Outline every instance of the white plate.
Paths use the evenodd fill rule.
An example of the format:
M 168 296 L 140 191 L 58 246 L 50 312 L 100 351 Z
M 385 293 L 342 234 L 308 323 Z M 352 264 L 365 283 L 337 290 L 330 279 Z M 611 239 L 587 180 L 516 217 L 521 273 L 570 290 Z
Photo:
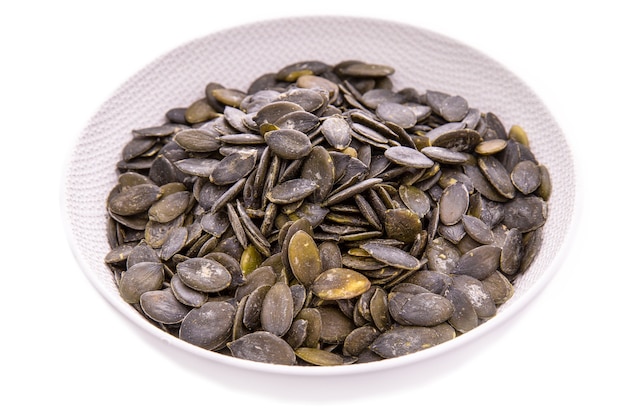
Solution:
M 128 80 L 105 102 L 91 119 L 78 139 L 67 166 L 62 196 L 67 232 L 73 252 L 85 275 L 106 299 L 125 316 L 139 327 L 152 335 L 194 355 L 227 365 L 265 372 L 306 375 L 338 375 L 373 371 L 421 362 L 447 351 L 462 350 L 464 345 L 499 326 L 528 304 L 554 275 L 563 259 L 577 209 L 576 183 L 574 161 L 563 133 L 543 103 L 519 78 L 485 55 L 457 41 L 435 33 L 399 23 L 363 18 L 333 17 L 307 17 L 268 21 L 237 27 L 194 40 L 163 55 Z M 226 86 L 245 90 L 253 79 L 266 72 L 273 72 L 290 63 L 312 59 L 324 61 L 331 64 L 350 59 L 390 65 L 397 69 L 392 78 L 396 88 L 413 87 L 422 92 L 429 89 L 462 95 L 474 107 L 497 114 L 507 128 L 514 124 L 522 125 L 530 137 L 531 148 L 539 161 L 550 170 L 553 186 L 542 249 L 530 269 L 516 280 L 516 293 L 491 320 L 462 336 L 438 346 L 406 356 L 373 363 L 336 367 L 287 367 L 244 361 L 202 349 L 184 342 L 154 327 L 120 298 L 111 273 L 102 261 L 107 251 L 105 198 L 116 181 L 115 166 L 123 146 L 131 137 L 130 130 L 162 123 L 167 110 L 173 107 L 182 107 L 201 97 L 208 82 L 215 81 Z

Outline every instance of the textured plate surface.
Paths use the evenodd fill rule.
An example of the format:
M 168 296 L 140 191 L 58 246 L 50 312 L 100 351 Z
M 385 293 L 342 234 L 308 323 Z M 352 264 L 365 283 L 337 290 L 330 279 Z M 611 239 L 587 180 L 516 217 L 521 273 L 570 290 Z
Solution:
M 207 359 L 245 368 L 279 373 L 333 375 L 361 372 L 421 361 L 445 351 L 458 348 L 504 321 L 528 303 L 545 285 L 555 273 L 564 254 L 576 210 L 575 168 L 571 153 L 561 129 L 538 97 L 518 78 L 492 59 L 456 40 L 411 26 L 380 20 L 340 17 L 309 17 L 260 22 L 215 33 L 183 45 L 161 56 L 120 86 L 89 121 L 77 141 L 67 166 L 62 191 L 62 202 L 69 241 L 76 258 L 87 277 L 113 306 L 144 330 L 181 348 Z M 155 328 L 120 298 L 110 272 L 102 261 L 107 251 L 105 198 L 116 181 L 115 166 L 123 146 L 131 137 L 131 130 L 161 123 L 168 108 L 186 106 L 203 95 L 205 84 L 213 80 L 226 86 L 245 90 L 253 79 L 266 72 L 273 72 L 290 63 L 311 58 L 333 64 L 349 58 L 394 66 L 397 72 L 392 76 L 395 88 L 414 87 L 422 93 L 425 89 L 438 90 L 465 97 L 472 107 L 497 114 L 508 129 L 512 124 L 521 125 L 527 131 L 533 152 L 550 171 L 553 185 L 542 250 L 530 269 L 516 281 L 516 294 L 500 310 L 496 317 L 471 332 L 450 342 L 404 357 L 368 364 L 329 368 L 287 367 L 254 363 L 235 359 L 187 344 Z

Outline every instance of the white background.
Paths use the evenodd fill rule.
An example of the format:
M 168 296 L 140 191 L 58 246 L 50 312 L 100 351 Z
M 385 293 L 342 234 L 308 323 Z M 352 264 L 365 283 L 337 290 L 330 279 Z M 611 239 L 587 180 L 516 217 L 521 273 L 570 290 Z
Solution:
M 625 76 L 623 12 L 612 1 L 574 2 L 469 2 L 257 1 L 229 1 L 127 2 L 4 2 L 0 8 L 1 209 L 2 229 L 0 308 L 3 329 L 0 344 L 0 415 L 236 415 L 265 411 L 277 416 L 378 414 L 501 416 L 567 414 L 603 416 L 626 415 L 623 399 L 625 366 L 623 341 L 625 284 L 624 251 Z M 64 161 L 89 118 L 121 83 L 157 57 L 183 43 L 215 31 L 258 20 L 309 14 L 366 16 L 408 23 L 456 38 L 499 61 L 526 82 L 546 104 L 568 138 L 576 160 L 581 209 L 566 261 L 545 289 L 521 314 L 491 335 L 442 360 L 416 367 L 414 373 L 393 372 L 330 380 L 268 376 L 210 366 L 197 367 L 159 345 L 116 312 L 85 278 L 72 257 L 60 218 L 60 185 Z

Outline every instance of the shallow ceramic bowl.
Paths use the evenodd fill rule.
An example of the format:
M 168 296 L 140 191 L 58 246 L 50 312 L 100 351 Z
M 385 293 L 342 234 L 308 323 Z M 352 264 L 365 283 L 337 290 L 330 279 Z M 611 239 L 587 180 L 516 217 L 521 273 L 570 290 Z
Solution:
M 128 80 L 105 102 L 87 124 L 71 153 L 63 183 L 62 201 L 70 244 L 77 260 L 88 279 L 111 304 L 136 325 L 155 337 L 202 358 L 235 367 L 278 373 L 335 375 L 383 369 L 423 361 L 450 350 L 461 350 L 466 343 L 482 336 L 516 314 L 534 298 L 556 272 L 564 257 L 565 247 L 574 222 L 576 203 L 575 171 L 572 156 L 563 133 L 540 99 L 517 77 L 485 55 L 455 40 L 411 26 L 381 20 L 341 17 L 307 17 L 262 22 L 230 29 L 191 41 L 163 55 Z M 515 296 L 502 306 L 494 318 L 464 335 L 446 343 L 406 356 L 373 363 L 333 367 L 288 367 L 251 362 L 208 351 L 182 341 L 154 327 L 120 297 L 112 275 L 102 259 L 109 250 L 106 234 L 107 215 L 105 205 L 107 195 L 116 182 L 115 166 L 123 146 L 131 138 L 131 130 L 163 123 L 166 110 L 175 107 L 183 107 L 202 96 L 206 83 L 212 81 L 243 90 L 259 75 L 275 71 L 288 64 L 303 60 L 320 60 L 331 64 L 351 59 L 394 66 L 396 71 L 392 77 L 395 88 L 413 87 L 422 92 L 428 89 L 461 95 L 483 112 L 491 111 L 500 117 L 507 129 L 515 123 L 524 127 L 531 141 L 531 148 L 539 161 L 550 170 L 554 191 L 549 202 L 549 216 L 544 228 L 544 244 L 533 265 L 515 281 Z

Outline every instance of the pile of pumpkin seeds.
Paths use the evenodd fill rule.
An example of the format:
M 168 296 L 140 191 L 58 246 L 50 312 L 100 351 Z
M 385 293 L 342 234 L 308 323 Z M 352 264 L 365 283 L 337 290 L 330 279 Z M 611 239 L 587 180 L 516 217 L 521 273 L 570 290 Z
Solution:
M 155 325 L 186 342 L 236 358 L 283 365 L 341 365 L 368 362 L 410 354 L 450 340 L 475 328 L 496 315 L 497 307 L 511 298 L 516 277 L 527 269 L 540 249 L 551 186 L 548 170 L 533 157 L 525 130 L 516 124 L 507 130 L 495 114 L 478 110 L 462 97 L 439 91 L 418 91 L 414 88 L 393 89 L 394 67 L 351 60 L 332 65 L 317 61 L 297 62 L 253 80 L 246 92 L 209 81 L 199 100 L 168 111 L 162 124 L 134 129 L 117 165 L 118 181 L 108 197 L 110 251 L 104 260 L 113 272 L 121 297 Z

